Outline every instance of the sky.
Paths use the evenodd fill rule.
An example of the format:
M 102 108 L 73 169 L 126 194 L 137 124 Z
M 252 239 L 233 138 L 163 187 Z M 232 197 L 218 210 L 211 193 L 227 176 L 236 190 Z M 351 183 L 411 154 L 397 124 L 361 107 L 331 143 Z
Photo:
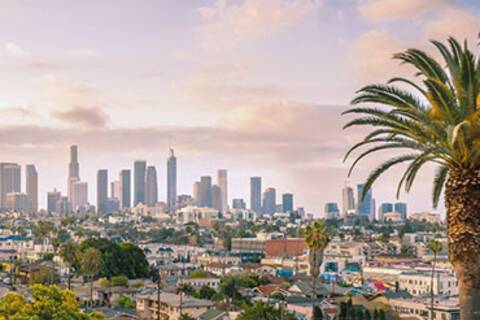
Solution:
M 393 76 L 413 77 L 413 71 L 391 59 L 392 54 L 416 46 L 436 55 L 428 41 L 432 39 L 445 40 L 450 34 L 461 39 L 468 38 L 473 48 L 480 28 L 480 4 L 476 1 L 416 0 L 144 0 L 61 1 L 3 0 L 0 5 L 0 162 L 34 163 L 39 173 L 40 205 L 45 207 L 46 193 L 54 188 L 66 192 L 69 144 L 79 145 L 80 179 L 89 182 L 90 203 L 95 204 L 95 175 L 99 168 L 109 169 L 110 180 L 117 179 L 119 170 L 133 168 L 134 159 L 143 159 L 157 167 L 160 199 L 164 200 L 166 192 L 166 159 L 170 145 L 178 156 L 178 192 L 191 194 L 193 182 L 203 175 L 215 175 L 217 168 L 229 169 L 229 199 L 242 197 L 249 201 L 249 176 L 263 176 L 263 188 L 275 187 L 278 195 L 289 191 L 295 195 L 295 205 L 306 207 L 308 212 L 322 213 L 325 202 L 341 201 L 341 188 L 347 184 L 362 183 L 374 165 L 392 155 L 385 153 L 363 162 L 351 177 L 347 178 L 348 163 L 342 162 L 346 150 L 366 132 L 358 129 L 341 130 L 348 118 L 341 116 L 358 89 L 369 83 L 384 83 Z M 427 168 L 419 178 L 410 194 L 402 194 L 400 200 L 408 203 L 410 212 L 431 210 L 432 168 Z M 396 169 L 378 181 L 372 192 L 377 203 L 395 201 L 395 185 L 401 171 Z

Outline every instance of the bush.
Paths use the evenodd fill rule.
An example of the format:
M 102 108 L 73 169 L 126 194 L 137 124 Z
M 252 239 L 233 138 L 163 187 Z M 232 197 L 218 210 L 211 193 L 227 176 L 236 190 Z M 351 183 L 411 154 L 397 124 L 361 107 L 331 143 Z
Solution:
M 134 309 L 135 307 L 134 303 L 132 302 L 131 298 L 125 295 L 120 295 L 117 299 L 117 301 L 116 302 L 119 307 L 125 309 Z
M 121 287 L 127 287 L 128 283 L 128 278 L 125 276 L 123 275 L 119 275 L 121 276 L 113 276 L 111 279 L 111 285 L 114 287 L 120 286 Z

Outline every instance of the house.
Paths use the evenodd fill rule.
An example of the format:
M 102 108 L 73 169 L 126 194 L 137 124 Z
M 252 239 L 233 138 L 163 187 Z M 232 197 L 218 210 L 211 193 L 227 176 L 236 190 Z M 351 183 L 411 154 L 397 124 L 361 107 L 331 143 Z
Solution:
M 15 278 L 18 283 L 27 284 L 31 283 L 32 280 L 39 274 L 46 271 L 53 275 L 57 271 L 57 267 L 55 263 L 51 261 L 41 261 L 32 263 L 24 264 L 20 266 L 15 269 Z
M 160 308 L 158 305 L 158 297 L 154 289 L 149 289 L 138 295 L 136 302 L 137 319 L 142 320 L 156 319 L 159 308 L 162 319 L 177 320 L 180 318 L 180 313 L 186 314 L 194 318 L 198 317 L 213 307 L 213 302 L 206 300 L 198 299 L 187 296 L 182 297 L 179 295 L 171 293 L 161 292 L 160 297 Z

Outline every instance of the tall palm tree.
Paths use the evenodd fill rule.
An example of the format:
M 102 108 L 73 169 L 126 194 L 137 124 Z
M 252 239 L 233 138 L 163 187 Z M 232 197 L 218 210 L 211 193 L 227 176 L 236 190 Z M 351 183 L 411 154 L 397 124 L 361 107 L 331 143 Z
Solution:
M 64 262 L 68 265 L 67 286 L 68 289 L 71 289 L 71 282 L 72 276 L 75 271 L 75 265 L 78 264 L 77 248 L 77 244 L 72 241 L 69 241 L 62 246 L 60 251 L 60 255 Z
M 434 318 L 433 312 L 434 304 L 434 289 L 433 291 L 434 283 L 435 272 L 437 260 L 438 255 L 441 253 L 442 249 L 442 243 L 435 239 L 428 244 L 428 248 L 433 252 L 434 258 L 432 262 L 432 270 L 431 279 L 430 296 L 431 300 L 430 313 L 430 319 L 433 320 Z
M 100 272 L 102 264 L 102 256 L 99 250 L 92 247 L 85 250 L 81 255 L 81 269 L 83 274 L 89 278 L 90 286 L 90 296 L 88 305 L 91 309 L 93 306 L 93 282 L 96 276 Z
M 310 274 L 312 277 L 312 292 L 311 296 L 312 306 L 312 319 L 316 313 L 315 306 L 315 302 L 317 298 L 316 289 L 316 283 L 319 273 L 320 266 L 323 262 L 324 255 L 324 251 L 329 243 L 330 241 L 330 231 L 325 225 L 323 221 L 317 220 L 308 226 L 304 229 L 303 233 L 305 237 L 305 243 L 309 250 L 309 256 Z
M 356 106 L 344 113 L 357 115 L 344 127 L 361 126 L 369 126 L 373 128 L 363 140 L 353 146 L 346 154 L 346 158 L 356 149 L 365 146 L 370 148 L 357 156 L 350 169 L 350 173 L 361 159 L 370 154 L 383 150 L 391 151 L 398 149 L 408 150 L 408 153 L 392 157 L 373 170 L 368 177 L 363 191 L 365 195 L 379 176 L 395 165 L 409 163 L 398 184 L 397 197 L 403 185 L 409 191 L 420 169 L 427 163 L 435 164 L 437 168 L 433 184 L 433 203 L 436 207 L 445 187 L 445 204 L 447 211 L 449 257 L 455 269 L 460 285 L 460 298 L 461 320 L 480 319 L 480 255 L 480 65 L 480 61 L 468 47 L 466 40 L 463 46 L 453 38 L 449 38 L 447 43 L 432 41 L 443 61 L 437 61 L 425 52 L 417 49 L 409 49 L 402 53 L 395 54 L 394 58 L 415 68 L 417 77 L 415 81 L 403 78 L 393 78 L 385 85 L 369 85 L 359 90 L 352 102 L 353 105 L 370 103 L 374 106 Z

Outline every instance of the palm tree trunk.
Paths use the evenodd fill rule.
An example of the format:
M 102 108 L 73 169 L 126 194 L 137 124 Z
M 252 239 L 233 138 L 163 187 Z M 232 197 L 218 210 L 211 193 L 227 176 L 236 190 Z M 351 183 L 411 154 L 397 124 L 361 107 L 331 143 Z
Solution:
M 316 320 L 315 317 L 315 311 L 316 293 L 316 277 L 313 276 L 312 279 L 313 279 L 312 286 L 312 293 L 311 297 L 312 309 L 312 320 Z
M 462 320 L 469 320 L 480 319 L 480 277 L 480 270 L 478 267 L 480 264 L 480 171 L 464 170 L 464 172 L 450 172 L 445 191 L 445 202 L 447 210 L 448 237 L 449 251 L 449 258 L 455 269 L 460 288 L 459 299 L 460 297 L 460 311 Z
M 433 290 L 434 282 L 435 271 L 436 261 L 436 252 L 434 252 L 434 258 L 432 266 L 431 282 L 430 295 L 431 300 L 430 313 L 430 320 L 432 320 L 434 319 L 433 315 L 434 311 L 433 312 L 434 306 L 434 288 Z

